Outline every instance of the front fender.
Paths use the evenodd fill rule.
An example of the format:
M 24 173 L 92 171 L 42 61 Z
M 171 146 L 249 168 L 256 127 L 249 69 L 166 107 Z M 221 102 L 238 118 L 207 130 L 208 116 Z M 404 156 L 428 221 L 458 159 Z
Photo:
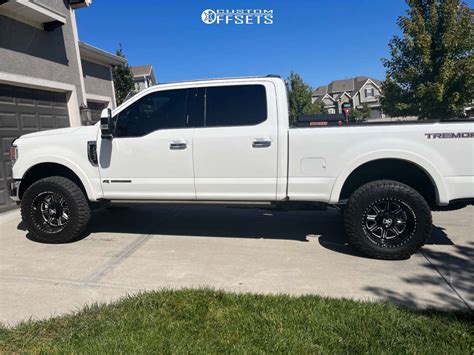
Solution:
M 61 156 L 47 155 L 49 156 L 40 156 L 25 160 L 23 159 L 19 160 L 14 166 L 13 171 L 13 175 L 15 179 L 19 179 L 23 178 L 28 171 L 34 167 L 39 164 L 46 163 L 55 163 L 63 166 L 69 169 L 75 173 L 82 183 L 86 192 L 88 199 L 95 202 L 100 191 L 96 191 L 90 180 L 85 173 L 81 167 L 72 161 L 68 159 Z

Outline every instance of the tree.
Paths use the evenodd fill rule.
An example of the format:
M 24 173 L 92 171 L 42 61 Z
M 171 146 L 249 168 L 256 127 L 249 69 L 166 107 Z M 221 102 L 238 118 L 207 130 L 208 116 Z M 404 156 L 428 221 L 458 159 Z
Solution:
M 361 120 L 370 118 L 370 108 L 367 103 L 363 103 L 362 108 L 362 109 L 353 108 L 349 116 L 349 120 L 352 121 L 363 121 Z
M 382 59 L 387 70 L 386 78 L 382 85 L 383 92 L 382 107 L 385 112 L 392 116 L 417 116 L 421 119 L 431 118 L 436 119 L 459 117 L 474 98 L 474 26 L 469 9 L 465 3 L 459 0 L 405 0 L 410 7 L 406 16 L 399 17 L 398 24 L 403 33 L 403 39 L 397 36 L 393 37 L 389 43 L 391 59 Z
M 113 69 L 113 78 L 117 105 L 119 105 L 126 99 L 129 93 L 135 93 L 135 87 L 131 70 L 127 62 L 124 64 L 115 66 Z M 116 55 L 126 59 L 125 55 L 124 55 L 121 43 L 118 50 L 116 51 Z
M 290 119 L 290 123 L 295 123 L 299 116 L 306 114 L 311 114 L 324 113 L 324 105 L 322 102 L 318 102 L 312 103 L 312 99 L 311 97 L 313 90 L 309 85 L 305 83 L 300 75 L 292 71 L 288 79 L 289 115 Z

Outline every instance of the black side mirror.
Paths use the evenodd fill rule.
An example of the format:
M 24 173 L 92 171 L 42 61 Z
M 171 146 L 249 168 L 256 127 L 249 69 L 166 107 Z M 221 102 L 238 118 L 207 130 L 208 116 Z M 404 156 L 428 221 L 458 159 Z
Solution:
M 106 108 L 102 110 L 101 115 L 101 137 L 104 139 L 112 139 L 115 128 L 115 124 L 112 117 L 112 112 L 110 108 Z

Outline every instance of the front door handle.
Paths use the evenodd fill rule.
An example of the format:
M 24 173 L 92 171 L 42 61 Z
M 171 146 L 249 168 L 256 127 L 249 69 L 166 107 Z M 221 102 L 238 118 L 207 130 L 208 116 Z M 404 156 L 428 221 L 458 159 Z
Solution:
M 271 146 L 271 140 L 267 138 L 259 138 L 253 140 L 252 145 L 253 148 L 266 148 Z
M 172 150 L 183 150 L 187 148 L 187 143 L 185 142 L 171 142 L 169 147 L 171 151 Z

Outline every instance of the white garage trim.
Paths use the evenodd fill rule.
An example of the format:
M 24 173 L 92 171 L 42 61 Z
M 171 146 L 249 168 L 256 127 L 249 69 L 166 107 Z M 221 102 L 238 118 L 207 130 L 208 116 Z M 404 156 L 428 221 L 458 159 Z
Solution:
M 92 94 L 86 94 L 86 97 L 87 101 L 91 101 L 103 103 L 107 103 L 108 105 L 107 107 L 112 109 L 112 98 L 107 96 L 98 95 Z
M 40 89 L 66 93 L 68 112 L 70 124 L 72 127 L 77 126 L 81 126 L 81 118 L 77 96 L 76 87 L 73 85 L 49 80 L 14 74 L 4 72 L 0 72 L 0 83 L 31 88 L 35 88 Z
M 113 70 L 111 66 L 110 69 L 110 77 L 112 78 L 111 82 L 113 97 L 112 105 L 112 109 L 115 109 L 117 107 L 117 103 L 116 99 L 114 83 L 113 74 Z
M 75 11 L 71 8 L 70 9 L 70 15 L 72 26 L 73 36 L 74 40 L 74 44 L 76 55 L 78 66 L 80 81 L 81 91 L 82 103 L 86 104 L 86 95 L 84 78 L 80 53 L 78 35 L 76 19 L 75 15 Z

